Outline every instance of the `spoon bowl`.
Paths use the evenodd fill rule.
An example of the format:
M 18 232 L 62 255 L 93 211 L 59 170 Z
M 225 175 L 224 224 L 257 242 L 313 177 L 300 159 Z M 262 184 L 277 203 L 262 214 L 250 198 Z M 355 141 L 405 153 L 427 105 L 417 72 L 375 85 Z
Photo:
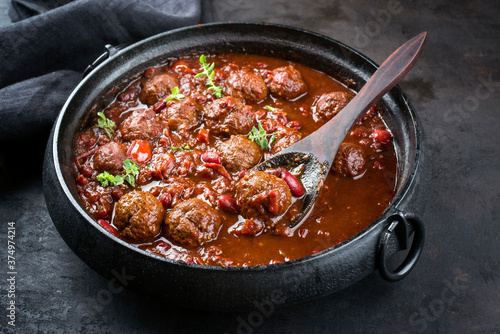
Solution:
M 393 88 L 411 69 L 417 61 L 424 47 L 427 33 L 423 32 L 408 41 L 391 54 L 377 70 L 358 93 L 341 112 L 331 119 L 319 129 L 310 135 L 285 149 L 255 167 L 255 169 L 263 171 L 270 168 L 283 168 L 290 171 L 301 169 L 300 179 L 305 190 L 301 209 L 299 214 L 292 218 L 289 228 L 293 228 L 297 226 L 307 217 L 315 202 L 320 192 L 339 148 L 352 126 L 385 94 Z

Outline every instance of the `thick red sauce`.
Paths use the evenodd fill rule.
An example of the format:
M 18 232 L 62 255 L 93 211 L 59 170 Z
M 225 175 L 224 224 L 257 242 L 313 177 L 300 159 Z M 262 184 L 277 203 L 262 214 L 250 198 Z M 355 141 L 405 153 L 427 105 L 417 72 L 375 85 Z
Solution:
M 256 161 L 247 162 L 253 165 L 319 128 L 352 98 L 353 92 L 329 76 L 303 65 L 258 55 L 226 54 L 207 57 L 208 64 L 214 63 L 214 84 L 222 88 L 222 98 L 235 110 L 246 109 L 240 113 L 248 124 L 233 126 L 228 115 L 214 115 L 214 105 L 223 101 L 207 88 L 207 76 L 195 77 L 201 70 L 198 56 L 172 60 L 144 72 L 131 81 L 104 110 L 93 109 L 86 124 L 77 135 L 75 142 L 75 171 L 77 188 L 86 211 L 109 232 L 154 254 L 186 262 L 210 265 L 247 266 L 281 262 L 299 258 L 330 248 L 358 234 L 380 216 L 389 205 L 394 195 L 396 168 L 396 157 L 391 135 L 381 119 L 379 108 L 373 107 L 349 133 L 329 175 L 310 217 L 295 229 L 287 229 L 290 218 L 300 205 L 300 198 L 293 196 L 285 214 L 276 216 L 276 207 L 285 204 L 288 195 L 279 190 L 263 199 L 264 214 L 241 213 L 245 198 L 237 189 L 251 167 L 234 166 L 246 159 L 246 155 L 237 155 L 235 163 L 224 158 L 235 144 L 223 149 L 223 143 L 237 135 L 248 137 L 250 128 L 260 122 L 268 133 L 278 133 L 269 150 L 251 151 Z M 203 212 L 219 223 L 201 237 L 185 236 L 186 230 L 169 232 L 175 207 L 188 200 Z M 144 207 L 156 209 L 155 228 L 146 233 L 128 230 L 131 211 L 138 210 L 139 203 L 126 206 L 118 215 L 115 210 L 120 199 L 133 190 L 151 193 L 155 198 Z M 135 160 L 140 174 L 135 177 L 135 188 L 126 182 L 118 186 L 109 185 L 104 187 L 97 177 L 105 170 L 114 175 L 125 174 L 120 165 L 124 158 Z M 144 139 L 130 127 L 134 112 L 147 115 L 157 127 L 148 127 Z M 198 114 L 185 121 L 182 108 L 173 109 L 189 97 L 194 101 L 187 114 L 196 108 Z M 98 127 L 97 111 L 102 111 L 107 119 L 116 123 L 109 136 L 103 127 Z M 301 80 L 294 82 L 294 76 L 279 70 L 291 65 L 300 73 Z M 164 103 L 174 87 L 178 87 L 183 98 Z M 223 161 L 206 161 L 205 152 L 215 152 Z M 102 147 L 112 142 L 120 157 L 113 156 L 113 149 L 105 151 Z M 328 100 L 324 94 L 334 93 L 336 98 Z M 242 139 L 244 148 L 254 147 Z M 271 204 L 273 195 L 283 196 Z M 111 167 L 116 160 L 120 162 L 116 168 Z M 200 198 L 204 203 L 195 202 L 193 198 Z M 266 105 L 277 109 L 269 112 Z M 240 104 L 232 106 L 233 98 Z M 175 114 L 176 119 L 166 117 Z M 292 92 L 285 91 L 289 85 Z M 187 216 L 181 212 L 177 217 Z M 168 165 L 164 159 L 171 159 Z

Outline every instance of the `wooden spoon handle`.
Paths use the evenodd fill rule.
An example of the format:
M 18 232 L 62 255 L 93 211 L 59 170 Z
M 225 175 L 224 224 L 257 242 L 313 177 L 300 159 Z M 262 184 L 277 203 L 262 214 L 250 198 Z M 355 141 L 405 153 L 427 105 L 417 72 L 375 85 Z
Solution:
M 330 167 L 341 143 L 354 124 L 361 118 L 372 105 L 399 82 L 410 70 L 418 59 L 424 47 L 426 36 L 425 31 L 404 44 L 388 57 L 359 92 L 343 110 L 324 125 L 309 136 L 280 152 L 284 154 L 290 152 L 313 152 L 319 161 L 323 162 Z

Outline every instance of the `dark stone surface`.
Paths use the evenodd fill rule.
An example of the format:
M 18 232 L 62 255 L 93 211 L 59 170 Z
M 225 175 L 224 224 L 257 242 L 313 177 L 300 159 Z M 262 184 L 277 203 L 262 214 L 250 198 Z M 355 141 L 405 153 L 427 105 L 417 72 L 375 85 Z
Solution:
M 260 319 L 255 312 L 223 313 L 180 310 L 163 301 L 126 291 L 112 293 L 114 286 L 91 270 L 70 251 L 53 226 L 45 206 L 41 179 L 42 155 L 46 138 L 33 142 L 32 156 L 18 154 L 13 143 L 5 143 L 0 156 L 1 288 L 0 333 L 12 330 L 7 324 L 7 222 L 16 222 L 16 333 L 231 333 L 302 333 L 500 333 L 500 327 L 500 181 L 500 158 L 497 135 L 499 122 L 498 106 L 500 102 L 500 1 L 422 1 L 409 3 L 394 1 L 269 1 L 212 0 L 215 19 L 223 21 L 234 20 L 265 21 L 296 26 L 314 31 L 339 40 L 357 49 L 379 63 L 398 46 L 421 31 L 428 30 L 428 42 L 420 61 L 400 85 L 413 103 L 424 124 L 433 174 L 425 210 L 422 215 L 427 231 L 426 247 L 414 271 L 399 283 L 386 283 L 378 273 L 347 289 L 319 300 L 294 307 L 276 310 Z

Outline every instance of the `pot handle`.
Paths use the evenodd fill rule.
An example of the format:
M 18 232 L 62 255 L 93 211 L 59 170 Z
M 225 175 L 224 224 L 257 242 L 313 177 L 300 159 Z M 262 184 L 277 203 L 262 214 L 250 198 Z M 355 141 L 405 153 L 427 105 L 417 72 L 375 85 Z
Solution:
M 83 73 L 83 77 L 81 78 L 84 78 L 93 70 L 103 62 L 109 58 L 113 57 L 116 53 L 127 46 L 126 44 L 121 44 L 116 46 L 110 45 L 112 44 L 108 44 L 106 45 L 105 46 L 105 52 L 98 57 L 94 62 L 87 67 Z
M 377 263 L 381 276 L 388 281 L 394 282 L 400 280 L 409 274 L 415 265 L 422 251 L 425 238 L 425 230 L 422 221 L 418 218 L 411 215 L 406 215 L 398 211 L 386 220 L 391 223 L 384 231 L 380 237 L 379 244 Z M 394 234 L 399 242 L 400 247 L 399 250 L 403 250 L 410 249 L 406 257 L 400 265 L 393 271 L 388 268 L 387 261 L 394 253 L 389 251 L 389 242 L 392 234 Z M 414 235 L 413 240 L 409 247 L 409 243 L 412 230 Z

